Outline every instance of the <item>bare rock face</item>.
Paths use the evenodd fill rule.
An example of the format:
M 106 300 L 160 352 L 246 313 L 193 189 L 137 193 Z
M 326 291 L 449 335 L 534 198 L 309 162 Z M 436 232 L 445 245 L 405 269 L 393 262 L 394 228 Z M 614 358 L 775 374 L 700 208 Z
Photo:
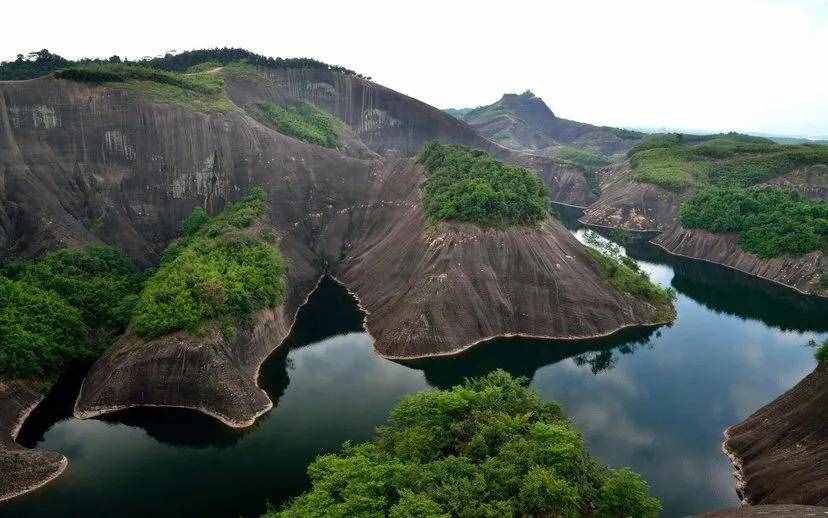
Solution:
M 650 184 L 634 181 L 628 162 L 616 166 L 612 166 L 600 171 L 601 183 L 601 197 L 586 209 L 581 221 L 589 225 L 638 232 L 658 232 L 673 225 L 677 220 L 680 200 L 677 194 Z
M 789 504 L 828 505 L 828 363 L 824 362 L 789 391 L 748 417 L 745 421 L 726 430 L 723 448 L 733 462 L 737 484 L 737 490 L 746 502 L 752 504 Z
M 67 458 L 58 453 L 46 450 L 35 450 L 24 448 L 15 442 L 19 430 L 28 415 L 45 397 L 51 384 L 17 380 L 6 381 L 0 380 L 0 502 L 33 490 L 47 483 L 61 474 L 67 465 Z

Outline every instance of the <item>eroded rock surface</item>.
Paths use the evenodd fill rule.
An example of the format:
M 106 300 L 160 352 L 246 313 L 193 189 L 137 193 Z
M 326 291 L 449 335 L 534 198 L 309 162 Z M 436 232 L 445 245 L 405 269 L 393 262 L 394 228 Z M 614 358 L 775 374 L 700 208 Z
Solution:
M 24 448 L 15 442 L 18 433 L 27 416 L 45 397 L 51 384 L 17 380 L 7 381 L 0 380 L 0 501 L 31 491 L 47 483 L 61 474 L 67 465 L 67 459 L 59 453 L 46 450 Z
M 733 461 L 738 491 L 745 501 L 751 504 L 789 504 L 828 505 L 828 363 L 823 362 L 815 370 L 789 391 L 748 417 L 745 421 L 726 430 L 723 448 Z

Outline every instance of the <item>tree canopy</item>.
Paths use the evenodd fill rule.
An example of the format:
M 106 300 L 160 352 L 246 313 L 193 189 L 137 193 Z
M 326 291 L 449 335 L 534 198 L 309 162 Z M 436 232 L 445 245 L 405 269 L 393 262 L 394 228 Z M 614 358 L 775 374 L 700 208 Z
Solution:
M 425 212 L 433 221 L 448 220 L 469 222 L 484 226 L 519 225 L 532 225 L 542 220 L 548 216 L 548 197 L 547 188 L 537 175 L 523 168 L 503 164 L 484 152 L 457 145 L 447 145 L 431 142 L 424 148 L 417 161 L 424 166 L 426 171 L 426 180 L 423 187 L 423 199 Z
M 355 445 L 346 443 L 340 453 L 319 456 L 308 469 L 312 487 L 280 510 L 272 509 L 266 515 L 271 518 L 335 517 L 506 517 L 529 516 L 572 517 L 583 516 L 647 518 L 657 516 L 662 506 L 650 493 L 647 483 L 629 469 L 609 470 L 587 454 L 582 437 L 554 403 L 546 402 L 526 386 L 528 381 L 500 370 L 448 390 L 425 392 L 405 397 L 391 413 L 387 423 L 377 429 L 374 441 Z

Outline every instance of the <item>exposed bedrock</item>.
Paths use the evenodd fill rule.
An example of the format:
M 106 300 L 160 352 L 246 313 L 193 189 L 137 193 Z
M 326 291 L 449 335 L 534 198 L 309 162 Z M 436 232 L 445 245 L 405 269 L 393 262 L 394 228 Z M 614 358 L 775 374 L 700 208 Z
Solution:
M 693 193 L 678 194 L 650 184 L 637 182 L 631 178 L 632 173 L 627 166 L 608 168 L 602 172 L 602 194 L 596 202 L 585 209 L 581 221 L 588 225 L 609 229 L 620 229 L 625 231 L 651 233 L 651 242 L 670 254 L 721 265 L 795 290 L 801 293 L 828 297 L 828 288 L 822 284 L 823 276 L 828 276 L 828 259 L 822 251 L 816 251 L 799 256 L 784 256 L 768 259 L 762 259 L 739 248 L 739 234 L 719 234 L 697 229 L 686 229 L 680 224 L 678 214 L 680 204 Z M 782 185 L 788 185 L 803 179 L 798 184 L 816 197 L 821 180 L 815 173 L 800 172 L 776 179 Z
M 726 430 L 723 448 L 733 462 L 738 492 L 748 504 L 791 504 L 828 505 L 828 363 L 823 363 L 794 387 L 738 424 Z
M 27 416 L 45 397 L 50 387 L 50 383 L 37 383 L 29 381 L 12 380 L 10 381 L 0 380 L 0 501 L 8 499 L 33 490 L 47 483 L 61 474 L 67 465 L 67 458 L 56 452 L 39 449 L 26 449 L 15 442 L 18 433 Z

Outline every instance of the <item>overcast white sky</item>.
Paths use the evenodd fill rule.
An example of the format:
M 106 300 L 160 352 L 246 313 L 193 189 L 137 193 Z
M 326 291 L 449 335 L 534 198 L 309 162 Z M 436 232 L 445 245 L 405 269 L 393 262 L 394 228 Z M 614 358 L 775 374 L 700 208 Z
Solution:
M 255 1 L 189 2 L 145 0 L 141 2 L 89 1 L 34 2 L 3 0 L 1 8 L 0 59 L 12 59 L 17 53 L 45 48 L 67 57 L 119 55 L 132 58 L 203 47 L 240 46 L 269 56 L 306 56 L 352 68 L 387 86 L 442 108 L 473 106 L 495 102 L 502 93 L 533 89 L 558 115 L 587 122 L 612 125 L 765 132 L 802 135 L 828 135 L 828 0 L 560 1 L 351 1 Z

